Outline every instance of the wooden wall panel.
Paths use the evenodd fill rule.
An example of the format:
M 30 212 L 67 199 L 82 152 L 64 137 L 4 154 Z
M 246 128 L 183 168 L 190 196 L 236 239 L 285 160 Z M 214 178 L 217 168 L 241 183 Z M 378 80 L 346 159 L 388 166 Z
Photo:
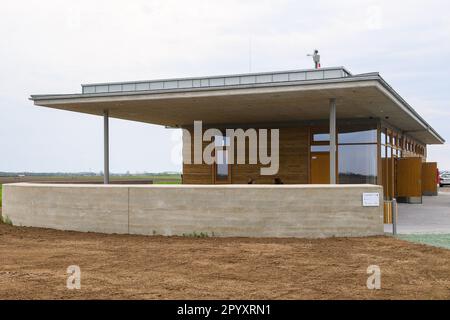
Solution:
M 422 197 L 422 160 L 419 156 L 415 158 L 402 158 L 397 160 L 397 175 L 396 180 L 397 192 L 396 196 L 404 198 L 417 197 Z
M 213 184 L 213 173 L 212 166 L 205 163 L 201 164 L 184 164 L 183 162 L 183 167 L 182 184 Z M 194 159 L 194 150 L 193 135 L 193 131 L 190 131 L 191 137 L 191 162 L 193 163 Z M 208 142 L 203 142 L 203 149 L 210 143 Z M 182 137 L 184 141 L 187 137 Z M 186 144 L 183 144 L 183 148 L 185 148 Z
M 428 163 L 423 163 L 422 166 L 422 194 L 428 196 L 438 195 L 437 180 L 437 163 L 435 162 L 430 162 Z

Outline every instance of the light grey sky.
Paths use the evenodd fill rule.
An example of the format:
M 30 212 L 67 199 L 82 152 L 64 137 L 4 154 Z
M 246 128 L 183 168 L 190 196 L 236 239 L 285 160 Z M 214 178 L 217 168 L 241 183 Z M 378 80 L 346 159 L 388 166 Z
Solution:
M 318 47 L 322 56 L 322 66 L 345 66 L 353 73 L 377 71 L 449 142 L 450 138 L 450 20 L 448 16 L 450 5 L 449 1 L 363 1 L 359 0 L 343 1 L 211 1 L 95 1 L 3 0 L 0 5 L 0 171 L 100 171 L 102 167 L 102 118 L 33 106 L 29 94 L 72 93 L 81 92 L 80 83 L 136 80 L 249 72 L 249 46 L 251 42 L 251 72 L 309 68 L 313 64 L 305 55 Z M 181 163 L 172 160 L 172 151 L 178 143 L 173 137 L 173 131 L 158 126 L 119 120 L 111 120 L 111 171 L 151 172 L 181 170 Z M 429 147 L 429 161 L 438 161 L 441 169 L 450 169 L 450 149 L 448 145 Z

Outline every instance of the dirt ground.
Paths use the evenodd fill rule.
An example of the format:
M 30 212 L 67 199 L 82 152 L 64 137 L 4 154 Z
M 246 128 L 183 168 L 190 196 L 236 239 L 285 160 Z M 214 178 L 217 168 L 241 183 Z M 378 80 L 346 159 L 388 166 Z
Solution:
M 450 250 L 436 248 L 407 242 L 388 237 L 354 238 L 337 238 L 316 240 L 292 239 L 208 238 L 203 239 L 176 237 L 154 237 L 68 232 L 34 228 L 12 227 L 0 223 L 0 299 L 215 299 L 450 299 Z M 369 265 L 378 265 L 381 269 L 381 290 L 368 290 L 366 286 L 367 277 L 366 270 Z M 78 265 L 81 269 L 81 290 L 68 290 L 66 286 L 68 265 Z

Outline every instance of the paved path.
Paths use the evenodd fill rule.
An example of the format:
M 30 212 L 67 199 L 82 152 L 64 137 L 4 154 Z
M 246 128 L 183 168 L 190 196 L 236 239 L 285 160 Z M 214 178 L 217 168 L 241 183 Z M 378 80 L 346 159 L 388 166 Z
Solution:
M 450 187 L 445 188 L 441 188 L 439 196 L 435 197 L 423 197 L 423 204 L 399 204 L 399 218 L 397 230 L 399 234 L 450 234 Z M 392 232 L 392 225 L 385 225 L 385 232 Z

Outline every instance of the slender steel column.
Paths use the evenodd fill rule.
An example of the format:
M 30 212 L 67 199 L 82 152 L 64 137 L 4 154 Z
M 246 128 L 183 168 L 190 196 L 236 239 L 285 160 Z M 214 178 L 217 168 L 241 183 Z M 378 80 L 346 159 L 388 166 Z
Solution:
M 108 110 L 104 110 L 104 184 L 109 184 L 109 114 Z
M 334 98 L 330 99 L 330 113 L 329 118 L 330 122 L 329 126 L 330 132 L 330 184 L 336 184 L 336 100 L 337 99 Z

